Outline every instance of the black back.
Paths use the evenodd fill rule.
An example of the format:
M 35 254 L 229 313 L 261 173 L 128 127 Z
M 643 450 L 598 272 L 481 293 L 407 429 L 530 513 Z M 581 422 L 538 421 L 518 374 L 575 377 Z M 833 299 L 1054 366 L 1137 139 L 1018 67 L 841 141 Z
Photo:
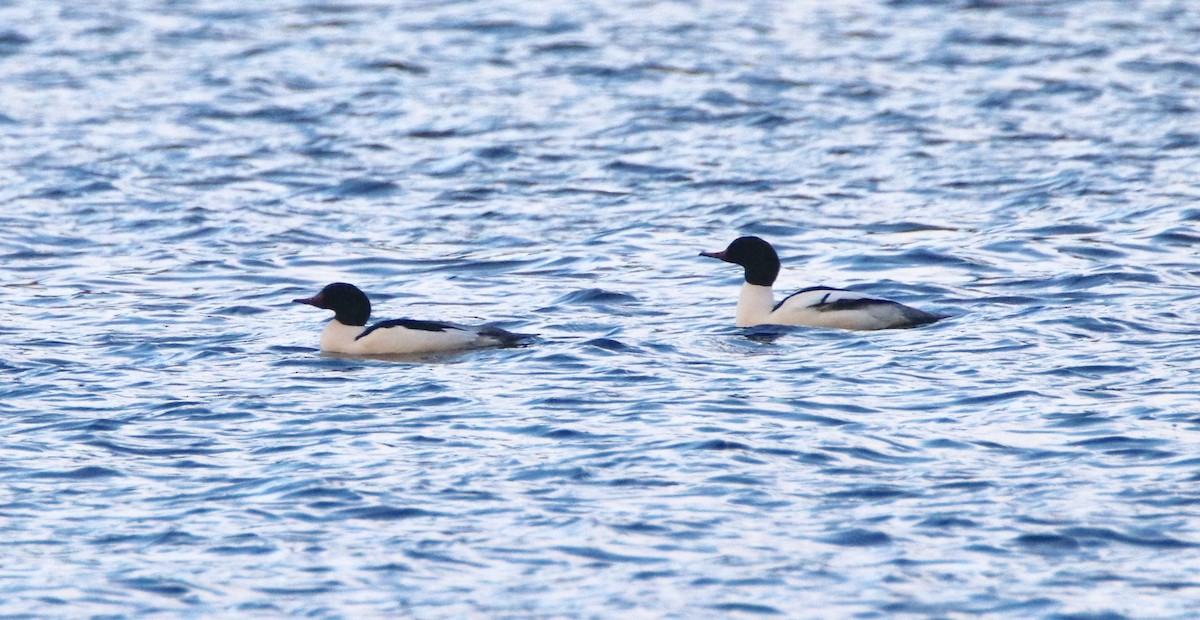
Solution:
M 788 300 L 797 295 L 813 291 L 822 290 L 830 291 L 830 293 L 838 291 L 843 291 L 846 289 L 841 289 L 825 286 L 814 286 L 801 289 L 789 295 L 780 301 L 773 307 L 773 311 L 777 310 L 785 304 Z M 829 294 L 827 294 L 817 305 L 825 304 Z
M 356 340 L 361 339 L 377 329 L 381 329 L 397 327 L 402 327 L 407 329 L 438 332 L 436 331 L 462 330 L 461 328 L 452 324 L 440 322 L 408 319 L 392 319 L 379 322 L 373 325 L 365 330 L 354 339 Z

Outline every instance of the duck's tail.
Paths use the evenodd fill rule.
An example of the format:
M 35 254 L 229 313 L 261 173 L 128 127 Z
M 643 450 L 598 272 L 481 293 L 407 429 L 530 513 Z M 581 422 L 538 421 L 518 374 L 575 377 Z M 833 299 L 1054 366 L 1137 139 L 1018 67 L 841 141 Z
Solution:
M 907 322 L 899 326 L 902 327 L 916 327 L 933 323 L 950 317 L 950 315 L 932 313 L 906 306 L 900 305 L 904 318 Z
M 527 346 L 536 338 L 536 334 L 528 334 L 511 332 L 495 326 L 489 325 L 484 325 L 479 330 L 480 337 L 495 341 L 497 346 L 508 347 L 516 347 Z

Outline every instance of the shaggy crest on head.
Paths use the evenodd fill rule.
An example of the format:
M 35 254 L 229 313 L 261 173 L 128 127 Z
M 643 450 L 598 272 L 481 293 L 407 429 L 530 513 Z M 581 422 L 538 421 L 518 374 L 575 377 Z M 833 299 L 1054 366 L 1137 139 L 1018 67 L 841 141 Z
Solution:
M 735 324 L 740 327 L 769 324 L 826 327 L 856 330 L 870 330 L 913 327 L 937 321 L 945 317 L 920 310 L 892 301 L 842 289 L 820 286 L 803 289 L 775 304 L 772 288 L 780 269 L 780 261 L 776 252 L 768 242 L 754 235 L 736 238 L 724 251 L 700 252 L 701 256 L 714 258 L 743 266 L 745 279 L 737 306 Z
M 385 320 L 366 328 L 371 312 L 371 305 L 367 296 L 355 286 L 347 283 L 333 283 L 326 286 L 315 296 L 292 301 L 334 311 L 334 319 L 327 324 L 321 335 L 320 344 L 322 352 L 366 355 L 415 354 L 503 346 L 518 346 L 532 336 L 509 332 L 494 326 L 466 326 L 448 322 L 405 319 Z

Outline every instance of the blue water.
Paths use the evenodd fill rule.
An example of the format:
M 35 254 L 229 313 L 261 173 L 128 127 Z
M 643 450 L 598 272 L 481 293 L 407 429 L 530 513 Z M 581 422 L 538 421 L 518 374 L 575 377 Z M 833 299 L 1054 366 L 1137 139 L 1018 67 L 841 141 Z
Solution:
M 0 614 L 7 616 L 615 617 L 798 617 L 1194 618 L 1200 613 L 1200 258 L 1200 14 L 1186 1 L 534 2 L 50 2 L 0 2 L 0 289 L 7 316 L 0 328 Z M 738 269 L 696 255 L 752 233 L 774 241 L 786 263 L 777 294 L 820 283 L 880 294 L 954 318 L 921 329 L 871 333 L 732 327 Z M 540 335 L 534 346 L 407 361 L 321 357 L 315 346 L 327 314 L 288 302 L 341 279 L 370 292 L 379 316 L 486 322 Z

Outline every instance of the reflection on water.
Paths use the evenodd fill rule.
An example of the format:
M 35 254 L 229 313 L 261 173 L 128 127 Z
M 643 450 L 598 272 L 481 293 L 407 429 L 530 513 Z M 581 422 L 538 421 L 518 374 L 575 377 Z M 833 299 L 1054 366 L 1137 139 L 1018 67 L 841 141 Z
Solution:
M 358 3 L 99 3 L 59 7 L 21 0 L 0 6 L 1 252 L 8 319 L 0 328 L 0 437 L 4 465 L 2 614 L 137 615 L 156 613 L 457 617 L 653 615 L 1195 617 L 1199 562 L 1196 408 L 1200 140 L 1194 127 L 1200 20 L 1180 3 L 1087 0 L 1063 5 L 972 2 L 605 4 L 437 2 L 408 6 Z M 953 316 L 921 329 L 866 333 L 731 326 L 740 276 L 695 256 L 740 234 L 769 238 L 784 258 L 780 294 L 813 284 L 845 286 Z M 484 322 L 540 335 L 533 346 L 402 361 L 321 356 L 316 349 L 322 321 L 288 303 L 328 281 L 352 281 L 370 290 L 380 316 Z

